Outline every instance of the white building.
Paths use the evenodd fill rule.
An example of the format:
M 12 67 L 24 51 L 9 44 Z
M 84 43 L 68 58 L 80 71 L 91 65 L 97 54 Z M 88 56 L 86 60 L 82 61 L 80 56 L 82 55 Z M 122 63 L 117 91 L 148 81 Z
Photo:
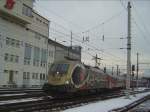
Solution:
M 33 1 L 35 0 L 0 0 L 0 87 L 41 87 L 47 80 L 47 76 L 48 70 L 50 66 L 53 62 L 57 60 L 61 60 L 65 59 L 64 56 L 68 56 L 67 54 L 69 53 L 69 56 L 80 59 L 81 59 L 81 48 L 79 47 L 72 47 L 72 49 L 69 48 L 68 47 L 58 43 L 49 39 L 48 40 L 49 34 L 49 21 L 45 18 L 41 16 L 33 10 Z M 77 49 L 73 49 L 74 48 L 79 48 Z
M 3 87 L 24 87 L 22 86 L 29 87 L 36 87 L 41 85 L 45 82 L 46 78 L 47 68 L 47 56 L 49 29 L 49 21 L 35 12 L 33 9 L 33 0 L 0 0 L 0 86 Z
M 49 39 L 48 41 L 49 45 L 53 46 L 53 50 L 54 54 L 53 52 L 54 56 L 53 54 L 54 57 L 53 56 L 54 59 L 52 60 L 57 61 L 66 60 L 67 58 L 65 57 L 73 58 L 71 59 L 76 59 L 80 61 L 81 61 L 81 47 L 79 46 L 73 46 L 71 47 L 65 46 L 55 41 Z M 50 53 L 48 54 L 52 54 L 53 53 Z

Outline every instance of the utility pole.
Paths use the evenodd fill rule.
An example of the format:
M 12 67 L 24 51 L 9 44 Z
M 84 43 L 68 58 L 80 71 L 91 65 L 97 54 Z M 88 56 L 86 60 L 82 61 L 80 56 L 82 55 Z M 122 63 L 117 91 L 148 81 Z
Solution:
M 137 71 L 136 82 L 136 86 L 138 89 L 138 77 L 139 65 L 139 53 L 137 53 L 137 66 L 136 73 Z
M 95 61 L 95 66 L 99 66 L 100 63 L 97 62 L 104 59 L 98 57 L 96 53 L 96 56 L 93 56 L 93 58 Z
M 119 76 L 120 74 L 120 69 L 119 67 L 118 74 Z
M 117 65 L 117 77 L 119 74 L 119 65 Z
M 72 50 L 72 30 L 71 32 L 71 35 L 70 46 Z
M 70 57 L 70 48 L 72 51 L 72 32 L 71 30 L 70 42 L 70 47 L 68 47 L 68 57 Z
M 113 74 L 114 66 L 113 68 L 112 66 L 112 76 Z
M 128 13 L 128 29 L 127 44 L 127 70 L 126 83 L 127 97 L 129 98 L 130 83 L 131 71 L 131 5 L 129 1 L 128 3 L 128 7 L 127 5 Z
M 96 53 L 95 60 L 95 67 L 98 66 L 98 57 Z

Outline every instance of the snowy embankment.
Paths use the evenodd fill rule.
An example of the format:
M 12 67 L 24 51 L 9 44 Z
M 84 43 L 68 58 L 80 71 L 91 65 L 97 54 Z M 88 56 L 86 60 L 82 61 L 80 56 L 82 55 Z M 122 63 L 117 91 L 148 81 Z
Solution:
M 146 92 L 146 93 L 137 94 L 135 98 L 132 94 L 130 97 L 130 99 L 126 99 L 126 97 L 115 98 L 107 100 L 101 101 L 99 101 L 95 103 L 93 103 L 79 107 L 74 108 L 65 110 L 62 112 L 108 112 L 114 109 L 123 107 L 132 103 L 148 95 L 150 95 L 150 92 Z

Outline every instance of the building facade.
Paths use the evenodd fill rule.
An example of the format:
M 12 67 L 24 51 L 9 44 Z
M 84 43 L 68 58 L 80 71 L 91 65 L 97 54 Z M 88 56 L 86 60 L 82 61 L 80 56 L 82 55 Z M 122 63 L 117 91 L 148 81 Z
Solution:
M 41 87 L 47 80 L 48 70 L 52 63 L 57 60 L 57 61 L 65 59 L 64 56 L 67 56 L 69 52 L 69 56 L 77 58 L 81 61 L 81 49 L 77 49 L 77 47 L 72 47 L 71 49 L 68 47 L 58 43 L 52 40 L 48 39 L 49 35 L 49 21 L 45 18 L 40 15 L 35 11 L 33 10 L 33 6 L 34 0 L 0 0 L 0 87 L 21 87 L 19 88 L 26 87 L 26 88 L 33 87 Z
M 0 3 L 0 86 L 5 87 L 36 87 L 41 85 L 45 82 L 46 78 L 47 68 L 47 51 L 48 47 L 49 25 L 49 21 L 43 17 L 41 16 L 33 10 L 33 0 L 1 0 Z
M 49 45 L 53 46 L 53 49 L 54 53 L 53 51 L 54 56 L 53 54 L 54 58 L 53 56 L 54 59 L 52 60 L 57 61 L 67 60 L 67 57 L 81 61 L 81 47 L 79 46 L 75 46 L 69 47 L 71 46 L 67 47 L 69 46 L 65 46 L 57 42 L 50 39 L 48 41 Z

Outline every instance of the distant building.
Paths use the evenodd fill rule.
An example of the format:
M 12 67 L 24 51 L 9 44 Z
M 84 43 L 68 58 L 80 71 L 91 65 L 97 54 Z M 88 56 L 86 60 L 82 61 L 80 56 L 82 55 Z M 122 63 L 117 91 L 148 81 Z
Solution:
M 48 39 L 49 35 L 49 21 L 45 18 L 40 15 L 33 10 L 33 4 L 34 0 L 0 0 L 0 87 L 41 87 L 47 80 L 48 70 L 51 65 L 54 61 L 65 60 L 64 56 L 69 56 L 73 58 L 78 58 L 76 59 L 81 60 L 81 47 L 73 47 L 71 48 L 58 43 L 52 40 Z
M 53 49 L 55 49 L 51 51 L 55 51 L 54 56 L 54 61 L 57 61 L 66 60 L 66 56 L 67 57 L 81 61 L 81 47 L 79 46 L 75 46 L 69 47 L 71 46 L 65 46 L 61 44 L 50 39 L 49 38 L 48 44 L 52 46 L 53 44 Z
M 46 78 L 47 70 L 47 55 L 49 30 L 49 21 L 43 17 L 41 16 L 33 10 L 33 0 L 0 0 L 0 86 L 5 87 L 37 87 L 41 85 L 45 82 Z

